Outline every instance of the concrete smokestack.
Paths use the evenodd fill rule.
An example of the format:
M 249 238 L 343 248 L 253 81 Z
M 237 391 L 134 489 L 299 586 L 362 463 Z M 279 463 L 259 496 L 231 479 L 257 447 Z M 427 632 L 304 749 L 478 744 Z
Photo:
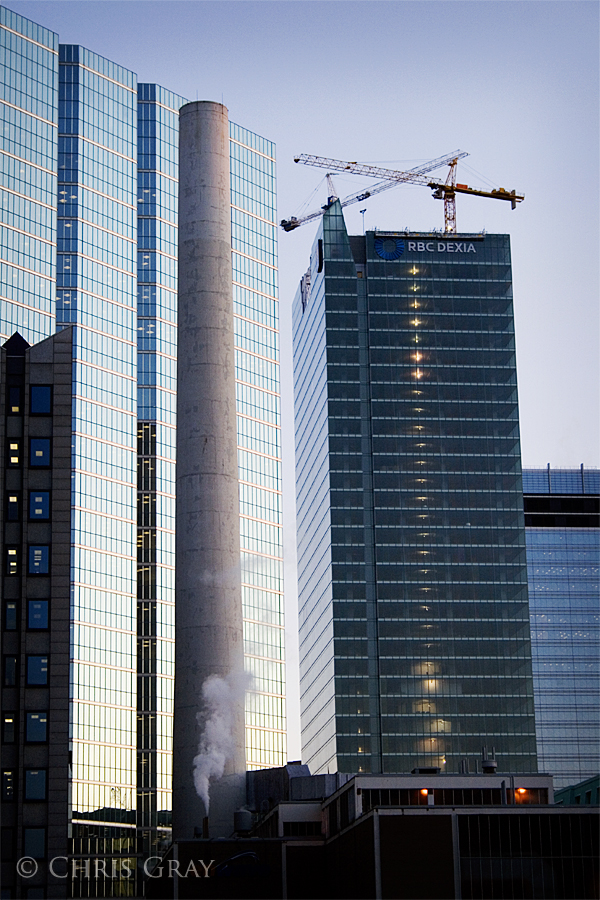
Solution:
M 228 110 L 216 102 L 192 102 L 180 109 L 177 453 L 176 564 L 176 622 L 173 801 L 173 839 L 191 839 L 207 812 L 194 787 L 194 763 L 202 731 L 195 716 L 203 709 L 202 688 L 209 676 L 243 680 L 243 638 L 240 566 L 239 511 L 232 288 L 229 137 Z M 243 690 L 237 692 L 230 724 L 232 749 L 226 762 L 223 778 L 211 782 L 209 819 L 210 837 L 231 835 L 235 810 L 245 803 L 245 748 Z

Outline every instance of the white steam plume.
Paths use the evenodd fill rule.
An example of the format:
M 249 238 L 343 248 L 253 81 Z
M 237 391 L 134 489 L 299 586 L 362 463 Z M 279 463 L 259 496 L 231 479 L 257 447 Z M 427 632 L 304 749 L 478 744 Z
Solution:
M 245 691 L 250 687 L 251 675 L 244 673 L 232 673 L 225 678 L 216 675 L 208 676 L 202 687 L 203 711 L 196 715 L 201 731 L 198 752 L 193 761 L 195 790 L 204 803 L 206 817 L 209 813 L 210 797 L 210 779 L 219 780 L 223 775 L 226 763 L 235 753 L 233 732 L 236 709 L 240 704 L 243 711 Z

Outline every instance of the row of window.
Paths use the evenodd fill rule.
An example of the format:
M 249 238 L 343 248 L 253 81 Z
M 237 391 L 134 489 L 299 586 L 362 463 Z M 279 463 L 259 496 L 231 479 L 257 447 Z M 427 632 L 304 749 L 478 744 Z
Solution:
M 25 713 L 25 741 L 28 743 L 45 743 L 48 739 L 48 713 L 45 711 L 32 711 Z M 6 744 L 11 744 L 16 742 L 17 734 L 17 714 L 13 712 L 5 712 L 2 718 L 2 741 Z
M 29 441 L 29 465 L 33 467 L 49 467 L 51 464 L 51 438 L 31 438 Z M 7 462 L 7 466 L 10 468 L 20 467 L 22 463 L 22 442 L 17 439 L 10 439 L 8 443 Z
M 24 774 L 24 800 L 29 801 L 43 801 L 47 799 L 47 769 L 25 769 Z M 14 769 L 2 770 L 2 777 L 1 792 L 2 800 L 10 802 L 16 799 L 17 787 L 17 773 Z
M 28 516 L 30 521 L 50 520 L 50 491 L 29 491 Z M 17 522 L 21 520 L 22 503 L 20 490 L 15 492 L 7 492 L 6 497 L 6 521 Z
M 28 655 L 26 658 L 26 685 L 36 687 L 43 686 L 47 686 L 49 682 L 48 669 L 48 655 Z M 8 687 L 15 687 L 18 683 L 18 657 L 12 656 L 5 656 L 3 667 L 3 686 Z
M 27 600 L 27 630 L 47 630 L 49 627 L 49 601 L 43 599 Z M 5 604 L 4 613 L 4 628 L 8 631 L 14 631 L 18 629 L 18 605 L 17 601 L 7 600 Z
M 32 575 L 48 575 L 50 567 L 50 545 L 29 545 L 27 557 L 28 562 L 27 574 Z M 21 574 L 21 549 L 19 545 L 5 546 L 5 574 L 8 576 L 17 576 Z

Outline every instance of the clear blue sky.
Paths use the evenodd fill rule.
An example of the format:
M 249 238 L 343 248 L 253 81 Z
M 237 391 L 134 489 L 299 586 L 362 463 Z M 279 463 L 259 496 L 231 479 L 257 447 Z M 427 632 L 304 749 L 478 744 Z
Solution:
M 9 2 L 9 7 L 59 33 L 61 42 L 81 44 L 136 72 L 140 80 L 157 82 L 188 98 L 223 100 L 233 120 L 277 142 L 280 218 L 296 213 L 321 181 L 321 171 L 293 165 L 293 156 L 301 151 L 404 168 L 459 148 L 472 154 L 459 170 L 459 180 L 522 190 L 527 198 L 513 213 L 507 203 L 458 197 L 458 231 L 509 232 L 512 244 L 522 445 L 524 465 L 599 465 L 598 264 L 598 3 L 576 2 L 436 2 L 368 2 L 252 2 L 159 2 Z M 314 235 L 314 224 L 280 237 L 285 484 L 290 658 L 294 661 L 293 421 L 291 416 L 290 305 Z M 422 187 L 402 187 L 348 209 L 347 222 L 353 232 L 363 231 L 358 208 L 366 206 L 365 227 L 425 229 L 442 226 L 442 206 Z M 291 670 L 290 758 L 299 758 L 293 666 Z M 348 177 L 335 182 L 342 197 L 367 183 Z M 326 199 L 323 185 L 312 203 L 317 207 Z

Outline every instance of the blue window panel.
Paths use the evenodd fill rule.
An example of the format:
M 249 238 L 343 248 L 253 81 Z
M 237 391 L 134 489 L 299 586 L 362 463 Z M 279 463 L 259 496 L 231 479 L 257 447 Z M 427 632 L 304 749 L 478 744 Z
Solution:
M 30 415 L 47 415 L 52 413 L 52 387 L 49 385 L 31 385 L 30 408 Z
M 27 686 L 44 686 L 48 684 L 48 656 L 27 656 Z
M 10 631 L 17 630 L 17 603 L 14 601 L 6 601 L 5 610 L 5 619 L 4 624 L 5 630 Z
M 45 769 L 27 769 L 25 772 L 25 800 L 33 801 L 46 799 L 46 776 L 47 774 Z
M 30 466 L 35 467 L 49 467 L 51 462 L 51 442 L 49 438 L 32 438 L 30 441 Z
M 29 517 L 33 520 L 48 520 L 50 517 L 50 491 L 31 491 L 29 497 Z
M 31 630 L 43 630 L 48 628 L 49 622 L 49 602 L 46 600 L 28 600 L 28 616 L 27 627 Z
M 31 857 L 34 859 L 41 859 L 45 857 L 46 832 L 46 828 L 24 828 L 24 834 L 23 851 L 25 856 Z
M 40 712 L 32 712 L 26 713 L 26 741 L 30 743 L 41 743 L 47 741 L 47 713 L 44 711 Z
M 7 495 L 7 521 L 20 521 L 20 497 L 18 493 L 9 492 Z
M 21 415 L 23 411 L 22 406 L 22 391 L 20 386 L 8 386 L 8 407 L 7 411 L 9 415 Z
M 49 573 L 50 549 L 49 545 L 31 545 L 29 548 L 29 556 L 28 573 L 34 575 L 44 575 Z

